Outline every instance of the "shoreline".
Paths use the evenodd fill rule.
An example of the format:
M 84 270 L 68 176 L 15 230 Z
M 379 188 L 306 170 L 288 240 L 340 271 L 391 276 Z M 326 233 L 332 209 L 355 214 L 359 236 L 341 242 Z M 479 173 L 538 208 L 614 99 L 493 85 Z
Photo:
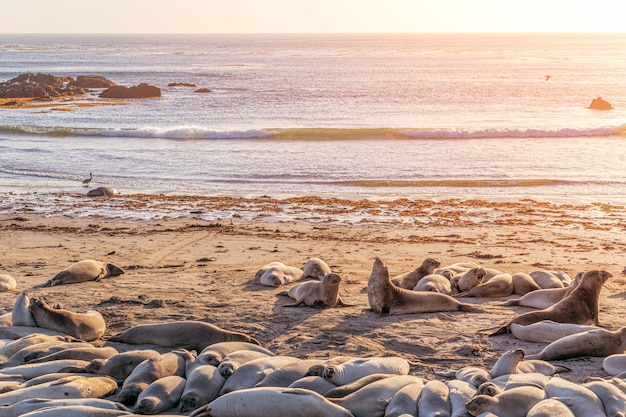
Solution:
M 602 269 L 613 275 L 601 293 L 600 323 L 612 331 L 626 325 L 622 312 L 626 291 L 626 279 L 622 274 L 626 244 L 623 231 L 623 207 L 600 205 L 560 206 L 526 200 L 519 203 L 487 203 L 483 200 L 399 201 L 391 203 L 303 197 L 287 201 L 267 198 L 249 200 L 229 197 L 116 196 L 107 198 L 62 195 L 57 197 L 62 205 L 43 213 L 33 202 L 6 212 L 11 203 L 3 199 L 0 229 L 2 236 L 0 270 L 18 280 L 17 290 L 0 294 L 0 312 L 9 311 L 22 290 L 73 311 L 99 310 L 104 316 L 108 327 L 101 344 L 110 345 L 109 337 L 134 325 L 177 320 L 200 320 L 249 334 L 275 353 L 315 359 L 349 354 L 357 357 L 398 355 L 417 363 L 410 373 L 435 380 L 436 373 L 469 365 L 489 367 L 506 350 L 523 347 L 528 354 L 538 352 L 545 344 L 518 341 L 511 334 L 487 338 L 480 331 L 502 324 L 528 308 L 500 306 L 506 298 L 490 299 L 467 298 L 463 301 L 482 306 L 486 313 L 448 312 L 379 317 L 369 309 L 366 288 L 374 257 L 382 257 L 393 276 L 415 269 L 425 257 L 433 257 L 444 265 L 469 260 L 508 272 L 529 272 L 536 269 L 562 270 L 571 276 L 583 270 Z M 283 307 L 292 300 L 277 294 L 289 287 L 270 288 L 251 283 L 256 271 L 272 260 L 299 267 L 312 257 L 321 257 L 342 279 L 340 294 L 352 306 L 327 309 Z M 95 259 L 117 264 L 127 272 L 122 276 L 91 282 L 45 288 L 36 287 L 70 264 L 83 259 Z M 578 382 L 590 376 L 604 376 L 600 358 L 585 357 L 558 362 L 574 370 L 561 376 Z M 160 217 L 118 217 L 107 215 L 107 209 L 160 212 Z M 200 206 L 203 213 L 191 213 Z

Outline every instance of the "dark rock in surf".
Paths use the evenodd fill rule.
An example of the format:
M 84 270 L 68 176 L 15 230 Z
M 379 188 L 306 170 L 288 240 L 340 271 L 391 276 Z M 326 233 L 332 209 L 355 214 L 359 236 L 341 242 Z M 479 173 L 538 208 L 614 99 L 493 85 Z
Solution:
M 192 83 L 180 82 L 174 82 L 168 84 L 168 87 L 180 87 L 178 86 L 185 87 L 196 87 L 196 85 Z
M 139 84 L 139 85 L 131 87 L 117 86 L 113 86 L 103 91 L 98 97 L 105 98 L 125 99 L 128 98 L 148 98 L 161 97 L 161 90 L 157 87 L 144 83 Z
M 69 86 L 69 83 L 74 80 L 72 77 L 63 77 L 40 73 L 35 74 L 31 73 L 25 73 L 0 84 L 0 98 L 52 98 L 85 94 L 88 91 L 74 86 Z
M 74 87 L 90 89 L 91 88 L 108 88 L 116 85 L 116 83 L 102 76 L 78 76 L 75 81 L 71 81 L 68 85 L 68 87 Z
M 589 106 L 590 109 L 603 110 L 608 110 L 612 109 L 612 107 L 610 103 L 600 97 L 596 97 L 598 98 L 592 100 L 591 104 Z

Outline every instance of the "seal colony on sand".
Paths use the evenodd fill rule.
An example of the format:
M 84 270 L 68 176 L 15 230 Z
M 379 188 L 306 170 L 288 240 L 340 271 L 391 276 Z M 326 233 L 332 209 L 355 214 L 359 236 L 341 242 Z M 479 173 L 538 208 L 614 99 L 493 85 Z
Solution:
M 449 311 L 484 312 L 484 310 L 468 304 L 461 303 L 450 296 L 434 292 L 418 292 L 397 287 L 391 282 L 387 267 L 381 259 L 377 257 L 374 262 L 368 284 L 367 290 L 369 303 L 372 310 L 382 316 L 404 314 Z

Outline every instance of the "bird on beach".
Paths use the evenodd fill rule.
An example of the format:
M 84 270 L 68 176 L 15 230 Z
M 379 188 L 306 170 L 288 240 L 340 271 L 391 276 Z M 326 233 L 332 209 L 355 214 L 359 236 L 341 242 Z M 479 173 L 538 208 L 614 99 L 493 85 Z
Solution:
M 551 77 L 551 75 L 545 75 L 545 80 L 548 81 Z
M 91 171 L 89 174 L 89 178 L 86 179 L 81 182 L 86 185 L 87 185 L 92 181 L 93 177 Z

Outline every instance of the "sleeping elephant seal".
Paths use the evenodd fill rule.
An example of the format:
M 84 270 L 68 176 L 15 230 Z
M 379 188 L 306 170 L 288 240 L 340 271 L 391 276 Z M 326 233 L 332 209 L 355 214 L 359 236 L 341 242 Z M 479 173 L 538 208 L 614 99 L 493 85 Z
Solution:
M 433 292 L 419 292 L 397 287 L 390 280 L 388 268 L 381 259 L 377 257 L 374 262 L 368 284 L 367 290 L 369 303 L 372 310 L 382 316 L 402 314 L 437 312 L 448 311 L 484 312 L 484 310 L 468 304 L 461 303 L 449 295 Z
M 209 323 L 198 321 L 178 321 L 176 322 L 148 324 L 134 326 L 110 338 L 111 341 L 120 342 L 131 344 L 150 344 L 165 347 L 177 347 L 202 352 L 205 347 L 218 342 L 236 341 L 240 341 L 252 343 L 259 345 L 260 343 L 253 338 L 245 334 L 226 330 Z
M 98 281 L 104 278 L 124 274 L 124 272 L 121 268 L 114 264 L 89 259 L 76 262 L 55 275 L 55 276 L 45 283 L 40 285 L 40 287 L 49 287 L 57 285 L 61 285 L 77 283 L 89 281 Z
M 439 262 L 432 258 L 426 258 L 419 267 L 414 270 L 410 272 L 399 275 L 395 277 L 391 280 L 393 284 L 401 288 L 412 290 L 421 278 L 434 273 L 435 269 L 440 266 L 440 262 Z
M 285 307 L 296 307 L 303 304 L 310 307 L 318 307 L 323 308 L 339 306 L 349 306 L 342 299 L 339 294 L 339 289 L 341 281 L 341 277 L 333 273 L 329 273 L 322 278 L 321 281 L 309 281 L 298 284 L 288 290 L 287 295 L 297 302 L 283 306 Z
M 120 193 L 118 190 L 112 187 L 98 187 L 96 188 L 91 190 L 87 192 L 88 197 L 89 196 L 106 196 L 119 195 Z
M 13 290 L 17 287 L 17 283 L 16 281 L 12 276 L 4 274 L 0 274 L 0 292 L 8 291 L 12 291 Z
M 257 283 L 265 286 L 276 287 L 302 279 L 305 275 L 305 272 L 301 269 L 296 267 L 288 266 L 280 262 L 271 262 L 259 269 L 255 274 L 253 281 L 253 283 Z
M 89 311 L 85 313 L 77 313 L 62 309 L 57 309 L 50 306 L 42 298 L 34 298 L 30 304 L 30 311 L 38 327 L 45 328 L 61 332 L 82 340 L 89 341 L 93 341 L 99 339 L 104 333 L 106 329 L 106 325 L 102 314 L 94 310 Z

